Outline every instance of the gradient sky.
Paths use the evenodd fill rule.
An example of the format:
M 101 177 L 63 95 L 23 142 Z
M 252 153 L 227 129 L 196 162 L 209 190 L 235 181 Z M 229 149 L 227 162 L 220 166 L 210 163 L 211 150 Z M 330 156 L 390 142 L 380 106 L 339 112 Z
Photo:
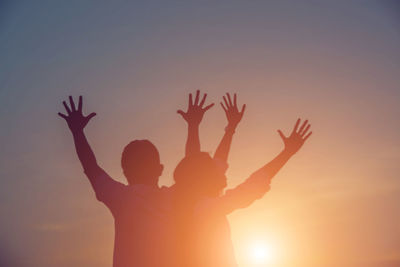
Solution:
M 217 103 L 225 92 L 238 92 L 240 103 L 247 103 L 246 114 L 235 135 L 230 157 L 229 186 L 236 185 L 259 167 L 273 158 L 283 147 L 276 129 L 289 130 L 299 116 L 311 120 L 314 134 L 302 149 L 277 176 L 269 193 L 248 209 L 235 212 L 229 217 L 238 261 L 241 267 L 253 267 L 248 251 L 252 244 L 260 242 L 271 248 L 273 256 L 268 267 L 379 267 L 400 266 L 400 16 L 400 5 L 395 1 L 145 1 L 50 1 L 0 1 L 0 8 L 0 228 L 0 262 L 2 266 L 89 266 L 110 266 L 112 260 L 113 220 L 108 210 L 97 201 L 75 155 L 71 136 L 64 122 L 56 114 L 63 109 L 61 101 L 71 94 L 84 96 L 86 112 L 98 112 L 86 132 L 101 165 L 118 180 L 125 181 L 119 164 L 123 147 L 133 139 L 150 139 L 159 148 L 165 169 L 159 184 L 171 186 L 173 169 L 183 155 L 187 128 L 175 110 L 186 106 L 187 94 L 199 88 L 210 95 L 209 100 Z M 207 113 L 201 127 L 202 149 L 213 152 L 223 133 L 225 119 L 221 108 L 217 105 Z

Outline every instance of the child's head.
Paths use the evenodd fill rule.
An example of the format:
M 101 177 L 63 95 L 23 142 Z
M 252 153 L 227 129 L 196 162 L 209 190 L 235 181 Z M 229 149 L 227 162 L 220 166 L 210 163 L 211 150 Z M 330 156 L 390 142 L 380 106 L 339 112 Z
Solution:
M 223 189 L 226 185 L 226 177 L 222 170 L 217 165 L 208 153 L 201 152 L 186 157 L 180 161 L 175 169 L 174 174 L 174 179 L 177 185 L 183 186 L 188 190 L 192 192 L 196 192 L 201 195 L 210 196 L 218 196 Z
M 155 146 L 151 142 L 147 140 L 134 140 L 127 145 L 124 149 L 122 154 L 121 163 L 124 174 L 127 179 L 129 184 L 144 184 L 157 185 L 159 177 L 162 174 L 163 166 L 160 162 L 160 158 L 159 153 Z

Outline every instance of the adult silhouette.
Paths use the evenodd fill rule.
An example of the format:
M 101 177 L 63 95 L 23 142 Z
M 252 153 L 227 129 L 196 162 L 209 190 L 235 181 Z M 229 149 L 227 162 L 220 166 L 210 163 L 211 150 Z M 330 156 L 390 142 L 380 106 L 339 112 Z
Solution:
M 180 261 L 176 251 L 175 232 L 176 228 L 172 226 L 171 200 L 176 187 L 158 187 L 158 181 L 163 169 L 158 150 L 149 140 L 134 140 L 125 147 L 122 154 L 121 164 L 128 186 L 114 180 L 100 167 L 84 133 L 84 129 L 96 113 L 91 113 L 87 116 L 83 115 L 82 109 L 83 103 L 82 96 L 80 96 L 77 108 L 71 95 L 68 103 L 62 101 L 67 114 L 58 113 L 66 122 L 73 136 L 76 151 L 84 171 L 91 184 L 97 199 L 105 204 L 111 212 L 114 218 L 115 231 L 113 261 L 113 267 L 138 266 L 159 266 L 172 267 L 179 266 Z M 203 115 L 213 104 L 203 107 L 206 98 L 204 94 L 202 101 L 198 102 L 199 92 L 196 97 L 195 103 L 191 103 L 188 113 L 183 114 L 195 128 L 190 128 L 190 135 L 196 132 L 191 130 L 198 127 Z M 196 147 L 196 143 L 191 142 L 197 138 L 188 138 L 189 147 Z
M 311 134 L 310 127 L 307 120 L 299 127 L 301 121 L 298 119 L 290 135 L 286 137 L 279 129 L 278 132 L 284 143 L 284 149 L 271 161 L 256 171 L 240 185 L 223 193 L 226 183 L 225 168 L 220 167 L 219 160 L 226 161 L 235 127 L 231 127 L 229 122 L 224 137 L 227 142 L 222 141 L 213 158 L 207 153 L 200 151 L 200 140 L 189 141 L 190 137 L 198 138 L 198 134 L 190 132 L 190 123 L 188 122 L 189 129 L 188 140 L 186 148 L 186 155 L 177 166 L 174 172 L 174 177 L 176 184 L 177 192 L 174 204 L 176 216 L 176 225 L 181 231 L 176 231 L 179 238 L 179 250 L 185 257 L 180 266 L 214 267 L 213 266 L 225 267 L 237 266 L 231 241 L 229 224 L 226 216 L 235 210 L 247 207 L 256 200 L 262 197 L 270 188 L 271 180 L 293 155 L 300 149 Z M 235 119 L 239 122 L 243 115 L 244 107 L 242 112 L 238 112 L 235 94 L 233 104 L 229 94 L 224 99 L 225 107 L 222 103 L 225 112 L 236 111 Z M 195 148 L 195 151 L 188 151 L 188 147 Z M 223 150 L 218 151 L 224 142 Z M 228 121 L 232 114 L 227 114 Z M 199 145 L 189 146 L 194 143 Z
M 79 97 L 78 108 L 70 95 L 69 99 L 70 105 L 63 101 L 67 114 L 59 113 L 59 116 L 65 119 L 72 133 L 77 154 L 86 175 L 90 182 L 98 200 L 106 205 L 114 217 L 115 231 L 113 266 L 118 267 L 139 266 L 143 267 L 164 266 L 171 266 L 171 246 L 169 246 L 171 234 L 168 217 L 170 213 L 168 209 L 169 191 L 166 187 L 158 188 L 158 180 L 163 170 L 163 166 L 160 162 L 159 152 L 149 140 L 135 140 L 129 143 L 123 150 L 121 161 L 123 172 L 127 180 L 128 186 L 114 180 L 100 167 L 84 133 L 84 129 L 88 123 L 96 114 L 92 113 L 85 117 L 82 112 L 82 96 Z

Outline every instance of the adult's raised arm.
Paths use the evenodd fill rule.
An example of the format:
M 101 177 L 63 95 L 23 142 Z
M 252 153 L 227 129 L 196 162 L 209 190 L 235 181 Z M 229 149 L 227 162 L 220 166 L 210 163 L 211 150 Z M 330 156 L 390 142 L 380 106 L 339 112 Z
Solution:
M 69 98 L 69 106 L 64 100 L 63 103 L 67 114 L 59 113 L 57 114 L 65 120 L 73 136 L 76 152 L 86 175 L 88 178 L 96 194 L 96 198 L 104 203 L 111 208 L 115 206 L 121 194 L 120 194 L 124 187 L 124 185 L 112 179 L 98 164 L 95 155 L 90 146 L 84 132 L 84 129 L 88 123 L 97 113 L 91 113 L 87 116 L 83 115 L 82 108 L 83 103 L 82 96 L 79 97 L 78 107 L 76 107 L 71 95 Z
M 64 100 L 63 102 L 67 115 L 60 113 L 57 114 L 65 120 L 73 136 L 75 147 L 78 157 L 85 172 L 89 172 L 99 167 L 97 163 L 96 158 L 90 146 L 84 133 L 84 129 L 88 123 L 97 113 L 91 113 L 87 116 L 84 116 L 82 110 L 82 96 L 79 97 L 78 107 L 76 108 L 73 98 L 69 95 L 69 106 Z

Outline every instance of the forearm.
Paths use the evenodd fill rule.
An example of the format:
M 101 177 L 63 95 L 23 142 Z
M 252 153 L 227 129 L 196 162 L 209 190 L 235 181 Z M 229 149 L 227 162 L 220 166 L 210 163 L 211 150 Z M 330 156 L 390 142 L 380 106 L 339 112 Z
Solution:
M 86 173 L 89 172 L 95 168 L 98 167 L 96 159 L 94 154 L 91 148 L 83 131 L 83 130 L 72 132 L 76 151 L 79 159 L 83 168 Z
M 233 189 L 227 190 L 219 202 L 221 209 L 227 214 L 231 212 L 236 209 L 243 208 L 249 206 L 250 204 L 264 196 L 266 192 L 270 189 L 270 181 L 276 174 L 285 164 L 289 160 L 291 156 L 287 151 L 282 151 L 278 156 L 271 161 L 255 172 L 244 182 L 240 184 Z
M 234 128 L 230 128 L 229 125 L 226 129 L 222 139 L 218 146 L 214 155 L 214 159 L 219 159 L 227 163 L 230 148 L 235 130 Z
M 199 129 L 199 125 L 194 125 L 188 124 L 188 133 L 186 145 L 185 154 L 187 156 L 200 152 L 200 148 Z
M 269 178 L 267 179 L 272 179 L 278 172 L 287 162 L 293 155 L 285 150 L 284 150 L 278 154 L 278 156 L 258 170 L 257 170 L 255 174 L 260 174 L 264 175 Z
M 270 188 L 270 184 L 271 180 L 277 173 L 286 163 L 290 159 L 291 155 L 285 151 L 282 151 L 278 156 L 251 175 L 246 181 L 238 186 L 229 193 L 227 190 L 226 196 L 234 203 L 231 207 L 232 210 L 238 208 L 242 208 L 248 206 L 256 200 L 261 198 Z

